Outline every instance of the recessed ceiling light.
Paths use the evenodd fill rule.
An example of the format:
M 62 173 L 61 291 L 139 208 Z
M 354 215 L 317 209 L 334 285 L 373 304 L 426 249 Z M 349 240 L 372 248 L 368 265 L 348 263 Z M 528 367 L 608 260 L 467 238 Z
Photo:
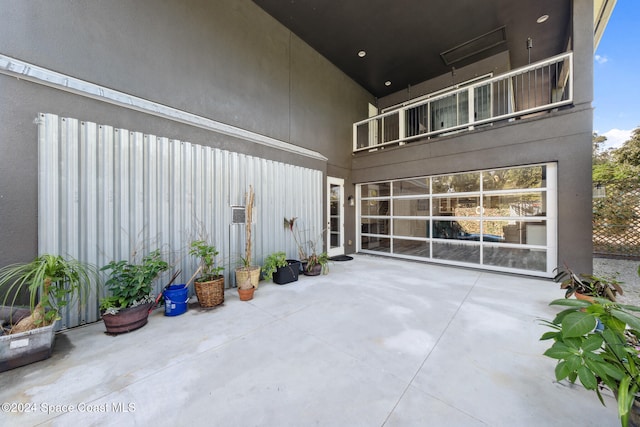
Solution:
M 383 84 L 385 84 L 385 86 L 390 86 L 391 85 L 391 81 L 387 81 Z
M 544 22 L 548 20 L 549 19 L 549 15 L 546 14 L 541 16 L 535 21 L 539 24 Z
M 366 51 L 362 50 L 361 50 L 358 52 L 358 56 L 361 57 L 361 58 L 366 56 Z

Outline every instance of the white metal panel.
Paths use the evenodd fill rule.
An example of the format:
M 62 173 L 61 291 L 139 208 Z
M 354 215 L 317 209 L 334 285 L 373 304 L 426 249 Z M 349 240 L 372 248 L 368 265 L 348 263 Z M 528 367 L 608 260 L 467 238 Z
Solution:
M 220 253 L 218 262 L 224 266 L 227 287 L 233 284 L 233 272 L 244 251 L 244 224 L 231 224 L 231 205 L 244 206 L 244 196 L 250 185 L 255 189 L 254 225 L 254 263 L 260 264 L 269 253 L 284 250 L 291 259 L 298 256 L 292 236 L 283 228 L 283 218 L 297 216 L 303 225 L 319 232 L 322 228 L 322 172 L 190 143 L 68 118 L 61 118 L 51 114 L 39 114 L 39 253 L 55 253 L 73 256 L 101 267 L 110 261 L 142 256 L 159 247 L 174 269 L 183 271 L 176 281 L 186 283 L 197 268 L 197 260 L 188 254 L 189 243 L 195 239 L 205 239 L 215 244 Z M 70 327 L 97 320 L 99 295 L 95 294 L 86 306 L 69 308 L 63 315 L 62 327 Z M 156 284 L 156 292 L 160 292 L 172 272 L 166 272 Z

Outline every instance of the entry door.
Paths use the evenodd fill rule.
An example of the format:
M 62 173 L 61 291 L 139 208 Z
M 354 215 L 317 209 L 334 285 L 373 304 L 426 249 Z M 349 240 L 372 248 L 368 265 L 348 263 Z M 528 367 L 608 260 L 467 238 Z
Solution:
M 327 216 L 328 220 L 327 227 L 327 252 L 330 257 L 344 254 L 344 180 L 339 178 L 327 177 Z

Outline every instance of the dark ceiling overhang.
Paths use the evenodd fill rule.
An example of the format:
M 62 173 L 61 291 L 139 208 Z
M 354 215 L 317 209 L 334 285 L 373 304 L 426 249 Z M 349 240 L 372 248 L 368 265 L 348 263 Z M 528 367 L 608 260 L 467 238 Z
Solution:
M 393 2 L 386 0 L 254 0 L 254 2 L 376 97 L 381 97 L 438 76 L 507 50 L 512 69 L 566 51 L 570 33 L 572 0 L 398 0 Z M 549 19 L 539 24 L 537 19 L 547 14 Z M 527 49 L 528 38 L 532 47 Z M 360 51 L 367 53 L 363 56 L 358 55 Z

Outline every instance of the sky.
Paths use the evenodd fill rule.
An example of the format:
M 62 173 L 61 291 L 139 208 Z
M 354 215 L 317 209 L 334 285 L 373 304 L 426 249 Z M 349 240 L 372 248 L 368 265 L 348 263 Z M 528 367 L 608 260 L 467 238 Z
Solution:
M 618 0 L 594 56 L 594 132 L 607 137 L 607 142 L 603 148 L 618 147 L 630 138 L 631 133 L 635 128 L 640 127 L 640 0 Z

